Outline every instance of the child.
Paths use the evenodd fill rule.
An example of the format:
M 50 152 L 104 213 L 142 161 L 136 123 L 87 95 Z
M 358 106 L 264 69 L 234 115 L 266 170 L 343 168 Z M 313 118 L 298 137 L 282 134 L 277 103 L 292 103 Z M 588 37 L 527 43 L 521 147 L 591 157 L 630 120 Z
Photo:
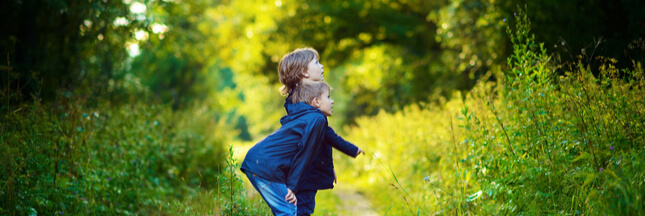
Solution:
M 281 120 L 282 127 L 258 143 L 249 150 L 242 164 L 241 169 L 246 175 L 254 187 L 261 195 L 270 208 L 274 215 L 296 215 L 297 200 L 295 195 L 299 190 L 299 181 L 302 175 L 320 148 L 323 134 L 328 126 L 326 116 L 332 116 L 333 101 L 330 97 L 330 88 L 326 82 L 304 82 L 298 89 L 294 91 L 292 97 L 293 103 L 286 107 L 290 114 L 285 116 Z
M 312 164 L 310 164 L 310 168 L 306 169 L 301 179 L 300 189 L 296 195 L 298 202 L 298 215 L 309 215 L 313 213 L 315 206 L 315 196 L 318 190 L 327 189 L 331 189 L 336 181 L 336 176 L 333 165 L 331 146 L 354 158 L 361 153 L 365 154 L 363 150 L 348 142 L 336 134 L 332 128 L 327 126 L 324 132 L 323 139 L 323 145 L 320 151 L 315 157 Z M 288 115 L 292 114 L 288 108 L 293 96 L 294 89 L 298 90 L 300 84 L 304 81 L 324 81 L 324 75 L 323 65 L 319 63 L 319 55 L 317 51 L 311 48 L 301 48 L 285 55 L 279 63 L 278 69 L 280 82 L 285 86 L 280 87 L 283 95 L 289 95 L 286 99 L 284 105 Z

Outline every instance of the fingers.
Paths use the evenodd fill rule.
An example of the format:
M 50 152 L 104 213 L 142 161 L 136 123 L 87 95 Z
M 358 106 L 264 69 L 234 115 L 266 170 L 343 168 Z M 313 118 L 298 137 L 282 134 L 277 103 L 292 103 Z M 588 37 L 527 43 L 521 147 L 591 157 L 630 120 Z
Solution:
M 293 203 L 297 201 L 296 197 L 294 196 L 296 195 L 291 194 L 287 194 L 287 197 L 286 195 L 285 200 L 289 202 L 289 203 Z
M 335 172 L 335 169 L 334 171 L 334 183 L 337 184 L 337 176 Z
M 365 154 L 365 152 L 361 149 L 359 148 L 357 152 L 356 156 L 360 155 L 362 153 L 364 156 Z
M 290 203 L 294 203 L 294 206 L 297 206 L 297 200 L 296 196 L 293 192 L 292 190 L 287 188 L 288 192 L 286 196 L 285 195 L 285 200 L 289 202 Z
M 297 197 L 296 199 L 295 195 L 291 194 L 288 194 L 285 198 L 285 200 L 289 202 L 290 203 L 294 203 L 294 206 L 297 201 Z
M 296 205 L 297 207 L 297 198 L 294 196 L 287 200 L 289 203 L 293 203 L 295 207 Z

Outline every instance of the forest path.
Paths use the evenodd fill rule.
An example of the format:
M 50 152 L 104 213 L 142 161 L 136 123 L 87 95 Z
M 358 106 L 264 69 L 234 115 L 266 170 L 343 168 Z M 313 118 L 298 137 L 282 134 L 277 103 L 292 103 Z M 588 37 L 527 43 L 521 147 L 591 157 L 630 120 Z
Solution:
M 359 216 L 357 215 L 366 216 L 374 216 L 379 215 L 366 197 L 352 185 L 346 184 L 337 184 L 334 189 L 329 191 L 338 198 L 338 202 L 336 206 L 334 213 L 328 215 L 338 215 Z

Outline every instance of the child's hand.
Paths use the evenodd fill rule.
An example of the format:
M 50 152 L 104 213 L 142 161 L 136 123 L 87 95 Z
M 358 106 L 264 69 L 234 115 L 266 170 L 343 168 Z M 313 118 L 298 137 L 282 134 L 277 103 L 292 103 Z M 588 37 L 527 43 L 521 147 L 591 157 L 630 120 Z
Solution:
M 360 155 L 362 153 L 364 156 L 365 154 L 365 153 L 362 149 L 358 148 L 358 150 L 356 154 L 356 156 Z
M 293 203 L 295 207 L 296 205 L 297 207 L 297 200 L 296 196 L 291 189 L 287 188 L 288 192 L 286 196 L 285 195 L 285 200 L 289 202 L 289 203 Z
M 337 176 L 334 168 L 333 172 L 334 170 L 334 183 L 337 184 Z

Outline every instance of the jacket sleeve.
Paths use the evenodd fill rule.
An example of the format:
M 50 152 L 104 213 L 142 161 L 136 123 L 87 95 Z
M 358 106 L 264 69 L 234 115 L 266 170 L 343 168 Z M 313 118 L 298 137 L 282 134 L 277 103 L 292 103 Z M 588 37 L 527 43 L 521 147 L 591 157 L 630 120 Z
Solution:
M 298 144 L 298 151 L 296 154 L 288 175 L 286 185 L 290 189 L 295 193 L 297 193 L 297 189 L 298 181 L 303 173 L 314 157 L 314 154 L 319 150 L 324 133 L 327 126 L 327 121 L 323 114 L 316 114 L 306 120 L 306 125 L 304 129 L 302 137 Z
M 330 145 L 335 148 L 347 155 L 355 158 L 357 155 L 358 147 L 347 141 L 335 133 L 335 132 L 332 128 L 328 126 L 325 131 L 324 139 L 326 144 Z

